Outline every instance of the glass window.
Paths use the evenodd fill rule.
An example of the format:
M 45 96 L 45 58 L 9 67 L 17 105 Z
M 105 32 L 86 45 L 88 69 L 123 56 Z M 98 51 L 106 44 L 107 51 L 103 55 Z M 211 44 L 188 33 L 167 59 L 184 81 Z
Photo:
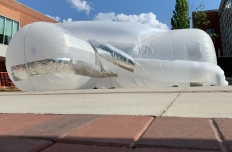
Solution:
M 18 31 L 19 27 L 19 22 L 11 20 L 11 19 L 6 18 L 2 16 L 0 16 L 0 44 L 4 44 L 8 45 L 10 41 L 11 40 L 13 35 Z
M 0 17 L 0 44 L 3 44 L 4 32 L 4 28 L 5 18 L 1 16 Z
M 214 43 L 215 43 L 215 38 L 214 33 L 215 35 L 214 30 L 215 29 L 206 29 L 206 33 L 208 33 Z
M 12 36 L 17 32 L 19 27 L 19 23 L 14 21 L 13 24 Z
M 5 31 L 4 44 L 8 45 L 12 37 L 12 31 L 13 21 L 9 19 L 6 18 L 5 29 Z

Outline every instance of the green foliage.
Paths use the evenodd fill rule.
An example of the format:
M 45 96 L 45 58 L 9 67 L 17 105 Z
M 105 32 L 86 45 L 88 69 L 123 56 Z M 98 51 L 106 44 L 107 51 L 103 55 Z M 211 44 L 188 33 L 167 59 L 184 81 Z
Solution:
M 207 16 L 205 12 L 204 11 L 205 6 L 204 5 L 202 2 L 196 9 L 193 14 L 193 19 L 194 17 L 195 22 L 193 26 L 193 28 L 199 28 L 199 30 L 202 26 L 203 25 L 208 25 L 210 23 L 206 18 Z
M 189 8 L 188 1 L 186 0 L 176 0 L 175 10 L 173 12 L 173 17 L 171 19 L 172 30 L 175 29 L 183 29 L 190 28 L 190 23 L 189 12 Z
M 193 19 L 194 17 L 195 22 L 193 26 L 193 28 L 196 28 L 201 29 L 203 25 L 207 25 L 211 22 L 206 19 L 207 17 L 207 15 L 204 10 L 205 6 L 203 3 L 203 1 L 196 9 L 193 14 Z M 218 35 L 214 33 L 208 33 L 210 37 L 217 37 Z
M 218 34 L 214 33 L 208 33 L 210 37 L 218 37 Z

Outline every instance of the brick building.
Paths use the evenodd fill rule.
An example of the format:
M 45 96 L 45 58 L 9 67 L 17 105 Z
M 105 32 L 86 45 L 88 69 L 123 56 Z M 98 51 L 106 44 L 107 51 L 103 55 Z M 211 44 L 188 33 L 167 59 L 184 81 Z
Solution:
M 216 37 L 214 36 L 211 37 L 214 43 L 216 54 L 218 56 L 223 56 L 222 41 L 221 37 L 221 33 L 219 19 L 218 10 L 209 10 L 205 11 L 205 12 L 207 16 L 206 19 L 207 20 L 210 22 L 208 25 L 202 25 L 201 28 L 203 30 L 209 34 L 214 33 L 218 35 Z M 195 22 L 195 21 L 194 17 L 193 20 L 193 26 Z M 194 16 L 194 11 L 193 14 Z
M 18 31 L 18 29 L 26 25 L 34 22 L 43 21 L 56 23 L 57 21 L 54 20 L 30 8 L 14 0 L 0 0 L 0 88 L 3 84 L 3 79 L 7 79 L 5 74 L 2 73 L 6 72 L 5 61 L 6 50 L 9 43 L 14 34 Z

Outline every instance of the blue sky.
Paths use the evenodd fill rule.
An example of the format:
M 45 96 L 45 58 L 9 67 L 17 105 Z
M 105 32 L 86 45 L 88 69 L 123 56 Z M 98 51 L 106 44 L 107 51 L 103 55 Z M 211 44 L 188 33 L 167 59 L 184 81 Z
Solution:
M 69 21 L 92 20 L 97 20 L 120 21 L 124 21 L 139 22 L 143 24 L 147 24 L 155 27 L 164 29 L 171 28 L 170 21 L 175 6 L 176 0 L 16 0 L 36 10 L 57 20 L 62 21 Z M 191 10 L 194 11 L 197 6 L 202 2 L 203 2 L 205 6 L 205 10 L 218 9 L 220 4 L 221 0 L 189 0 Z

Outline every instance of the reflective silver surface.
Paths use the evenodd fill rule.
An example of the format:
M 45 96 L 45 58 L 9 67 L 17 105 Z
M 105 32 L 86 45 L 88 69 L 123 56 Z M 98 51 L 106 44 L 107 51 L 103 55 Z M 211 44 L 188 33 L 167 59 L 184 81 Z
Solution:
M 38 77 L 47 75 L 58 74 L 66 73 L 67 74 L 81 75 L 86 76 L 97 78 L 117 77 L 117 74 L 112 73 L 112 72 L 102 68 L 99 66 L 91 64 L 81 61 L 68 58 L 55 58 L 53 59 L 48 59 L 32 62 L 27 63 L 29 73 L 31 77 Z M 14 81 L 18 81 L 22 80 L 27 79 L 29 78 L 24 76 L 26 73 L 27 75 L 25 63 L 21 65 L 17 65 L 12 67 L 12 73 L 14 80 Z M 25 68 L 19 72 L 16 70 L 19 66 Z
M 24 64 L 19 64 L 21 65 L 12 66 L 11 69 L 12 74 L 14 81 L 18 81 L 28 79 L 28 73 L 27 75 L 26 65 Z
M 96 41 L 92 40 L 89 40 L 89 41 L 95 50 L 97 54 L 101 57 L 114 64 L 124 69 L 129 71 L 134 72 L 135 61 L 128 55 L 121 51 L 116 49 L 116 48 L 104 45 L 105 44 L 101 44 Z

